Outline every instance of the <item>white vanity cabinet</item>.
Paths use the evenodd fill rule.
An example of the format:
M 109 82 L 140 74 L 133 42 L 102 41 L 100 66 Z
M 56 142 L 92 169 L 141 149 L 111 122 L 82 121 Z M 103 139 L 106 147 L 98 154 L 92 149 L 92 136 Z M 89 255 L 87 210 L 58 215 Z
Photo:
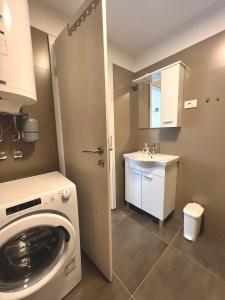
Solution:
M 177 178 L 177 160 L 172 163 L 167 165 L 147 164 L 144 162 L 135 161 L 130 159 L 125 159 L 125 199 L 126 201 L 159 219 L 160 221 L 164 221 L 169 214 L 175 209 L 176 182 Z

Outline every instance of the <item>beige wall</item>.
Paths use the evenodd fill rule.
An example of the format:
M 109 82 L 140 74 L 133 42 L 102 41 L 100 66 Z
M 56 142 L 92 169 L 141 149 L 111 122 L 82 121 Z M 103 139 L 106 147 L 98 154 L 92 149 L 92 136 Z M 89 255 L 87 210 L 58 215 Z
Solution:
M 176 212 L 182 217 L 182 209 L 187 202 L 195 201 L 202 204 L 206 210 L 206 220 L 210 220 L 220 225 L 225 226 L 225 31 L 176 54 L 135 74 L 135 77 L 160 68 L 181 59 L 190 69 L 185 79 L 184 96 L 184 100 L 193 99 L 198 98 L 198 109 L 183 110 L 183 124 L 181 129 L 137 129 L 136 134 L 136 149 L 141 147 L 144 142 L 160 142 L 160 153 L 180 155 L 181 159 L 178 178 L 176 204 L 177 207 Z M 211 98 L 209 104 L 205 101 L 207 97 Z M 216 101 L 216 96 L 220 96 L 220 101 Z
M 115 153 L 116 175 L 116 195 L 117 207 L 123 206 L 124 202 L 125 194 L 124 189 L 125 185 L 124 178 L 124 174 L 123 153 L 130 152 L 134 150 L 135 146 L 135 99 L 132 93 L 131 84 L 133 73 L 129 71 L 118 66 L 114 65 L 113 69 L 114 91 L 114 109 L 115 131 Z
M 53 97 L 52 90 L 50 66 L 49 60 L 48 39 L 47 34 L 32 27 L 32 39 L 34 56 L 35 74 L 38 103 L 32 106 L 25 107 L 23 111 L 30 113 L 32 117 L 36 118 L 39 122 L 40 130 L 40 140 L 35 144 L 21 143 L 23 142 L 16 143 L 8 142 L 0 143 L 0 151 L 5 150 L 9 156 L 5 161 L 0 161 L 0 182 L 11 180 L 57 170 L 59 169 L 57 147 L 55 123 Z M 16 161 L 14 161 L 11 154 L 12 150 L 22 150 L 24 154 L 24 158 Z M 6 116 L 4 119 L 0 119 L 1 125 L 4 121 L 4 126 L 7 126 L 8 122 L 8 118 Z

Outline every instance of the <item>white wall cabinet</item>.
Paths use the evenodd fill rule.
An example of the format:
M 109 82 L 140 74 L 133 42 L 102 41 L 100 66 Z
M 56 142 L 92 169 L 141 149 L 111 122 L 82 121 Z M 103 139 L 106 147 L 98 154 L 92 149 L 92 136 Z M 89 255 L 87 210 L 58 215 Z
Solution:
M 169 214 L 175 209 L 176 184 L 177 176 L 177 162 L 168 166 L 162 166 L 158 165 L 150 167 L 140 163 L 125 159 L 125 200 L 135 206 L 152 215 L 157 218 L 161 221 L 164 221 Z
M 176 127 L 180 127 L 182 124 L 182 113 L 183 95 L 184 85 L 185 69 L 186 67 L 183 62 L 179 61 L 172 64 L 133 80 L 133 84 L 138 84 L 138 128 L 155 128 Z
M 161 71 L 161 121 L 160 128 L 167 127 L 180 127 L 181 125 L 182 110 L 183 98 L 184 72 L 184 66 L 180 62 L 170 66 L 166 68 Z

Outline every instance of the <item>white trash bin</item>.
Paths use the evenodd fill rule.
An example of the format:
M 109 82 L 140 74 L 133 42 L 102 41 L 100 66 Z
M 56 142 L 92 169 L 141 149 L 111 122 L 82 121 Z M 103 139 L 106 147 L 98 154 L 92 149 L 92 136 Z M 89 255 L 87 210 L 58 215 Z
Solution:
M 201 226 L 202 217 L 204 210 L 204 208 L 200 205 L 196 203 L 190 203 L 186 205 L 183 210 L 184 214 L 184 237 L 189 240 L 192 241 L 196 241 L 197 238 L 199 234 Z

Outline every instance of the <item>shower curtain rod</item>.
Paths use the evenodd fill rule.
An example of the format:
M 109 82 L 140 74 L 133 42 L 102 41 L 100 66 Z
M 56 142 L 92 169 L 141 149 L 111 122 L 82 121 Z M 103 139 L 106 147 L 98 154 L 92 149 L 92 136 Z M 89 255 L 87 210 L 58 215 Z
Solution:
M 73 24 L 73 25 L 70 26 L 69 22 L 67 26 L 68 28 L 68 35 L 71 36 L 72 36 L 73 32 L 77 30 L 77 29 L 81 24 L 81 23 L 85 21 L 86 17 L 88 16 L 94 11 L 98 4 L 101 0 L 89 0 L 89 4 L 87 6 L 87 1 L 81 6 L 80 11 L 80 15 Z M 86 6 L 85 8 L 82 6 Z

